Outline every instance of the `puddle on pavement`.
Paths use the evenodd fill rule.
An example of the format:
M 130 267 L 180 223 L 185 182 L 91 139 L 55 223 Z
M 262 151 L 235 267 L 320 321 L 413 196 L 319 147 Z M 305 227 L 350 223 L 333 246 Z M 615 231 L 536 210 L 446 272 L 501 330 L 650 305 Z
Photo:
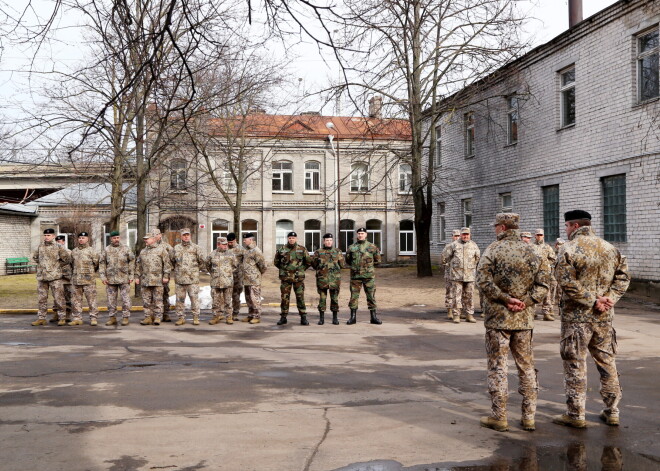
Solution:
M 275 378 L 286 377 L 290 376 L 290 373 L 282 371 L 265 371 L 263 372 L 259 372 L 255 374 L 256 376 L 267 377 L 271 377 Z
M 0 345 L 15 346 L 33 346 L 35 345 L 31 343 L 17 342 L 3 342 L 5 343 L 0 343 Z

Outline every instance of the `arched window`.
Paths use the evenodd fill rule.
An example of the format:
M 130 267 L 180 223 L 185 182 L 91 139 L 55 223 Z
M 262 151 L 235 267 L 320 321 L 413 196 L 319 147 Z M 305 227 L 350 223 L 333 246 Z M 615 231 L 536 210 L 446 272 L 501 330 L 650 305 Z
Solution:
M 276 250 L 287 244 L 287 234 L 293 231 L 293 222 L 289 220 L 280 220 L 276 222 Z
M 367 192 L 369 185 L 369 174 L 368 176 L 369 169 L 367 163 L 358 162 L 351 165 L 351 191 L 356 192 Z
M 309 161 L 305 163 L 305 191 L 320 191 L 320 163 L 315 161 Z
M 241 235 L 240 233 L 241 242 L 242 244 L 242 235 L 246 232 L 250 232 L 254 234 L 255 238 L 255 244 L 259 243 L 258 242 L 258 221 L 250 219 L 242 220 L 241 227 Z
M 412 178 L 412 170 L 411 165 L 407 164 L 401 164 L 399 167 L 399 184 L 398 193 L 403 194 L 408 194 L 411 192 Z
M 404 220 L 399 222 L 399 254 L 404 255 L 415 255 L 416 251 L 415 242 L 415 238 L 414 225 L 413 221 L 409 220 Z
M 355 232 L 354 234 L 355 224 L 353 220 L 340 220 L 339 248 L 343 251 L 341 252 L 346 252 L 347 249 L 354 241 Z
M 186 188 L 187 170 L 187 165 L 185 160 L 175 160 L 171 163 L 170 186 L 172 190 L 182 190 Z
M 229 221 L 222 219 L 217 219 L 212 222 L 212 247 L 214 250 L 217 246 L 217 239 L 220 237 L 226 237 L 229 232 Z
M 280 161 L 272 163 L 272 191 L 292 191 L 292 181 L 293 179 L 292 162 L 288 161 Z
M 381 231 L 382 224 L 380 220 L 373 219 L 366 221 L 367 237 L 367 241 L 371 242 L 377 246 L 382 252 L 382 229 Z
M 321 222 L 318 220 L 307 220 L 304 224 L 304 240 L 305 246 L 308 252 L 312 253 L 318 249 L 321 244 Z

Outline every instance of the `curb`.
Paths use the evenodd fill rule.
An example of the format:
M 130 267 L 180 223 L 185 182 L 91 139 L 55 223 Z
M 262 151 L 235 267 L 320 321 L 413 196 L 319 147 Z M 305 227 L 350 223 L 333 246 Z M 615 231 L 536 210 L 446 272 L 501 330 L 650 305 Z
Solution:
M 0 309 L 0 315 L 34 315 L 38 313 L 38 309 Z M 133 306 L 130 310 L 130 312 L 143 312 L 143 306 Z M 264 303 L 261 307 L 279 307 L 281 303 Z M 107 312 L 107 307 L 98 307 L 98 312 Z M 47 309 L 47 314 L 53 314 L 55 311 L 51 308 Z M 89 307 L 84 307 L 82 312 L 89 312 Z M 174 312 L 173 308 L 168 311 L 170 312 Z M 242 306 L 246 306 L 243 303 Z

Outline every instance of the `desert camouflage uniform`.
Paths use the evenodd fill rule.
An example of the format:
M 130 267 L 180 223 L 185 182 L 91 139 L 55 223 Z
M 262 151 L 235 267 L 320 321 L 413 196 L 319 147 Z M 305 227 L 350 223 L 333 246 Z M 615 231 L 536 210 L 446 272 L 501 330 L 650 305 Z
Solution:
M 261 276 L 266 270 L 266 265 L 265 260 L 261 251 L 253 241 L 251 246 L 243 250 L 243 265 L 242 269 L 243 283 L 248 311 L 248 317 L 259 319 L 261 316 Z
M 451 308 L 456 310 L 455 315 L 459 314 L 461 309 L 466 316 L 472 316 L 474 313 L 474 308 L 473 297 L 474 293 L 475 271 L 480 258 L 480 251 L 476 243 L 470 241 L 464 242 L 460 239 L 448 245 L 443 252 L 442 257 L 443 263 L 449 267 L 452 292 L 451 297 L 452 303 Z
M 614 246 L 595 235 L 591 227 L 583 226 L 573 232 L 569 240 L 559 251 L 555 275 L 563 293 L 561 304 L 561 332 L 560 351 L 564 366 L 568 416 L 577 419 L 585 419 L 585 411 L 587 380 L 586 358 L 589 351 L 596 364 L 600 375 L 600 393 L 608 411 L 613 416 L 619 417 L 618 404 L 622 396 L 615 360 L 617 346 L 616 333 L 612 325 L 614 314 L 613 308 L 601 314 L 593 309 L 598 296 L 609 296 L 615 303 L 625 294 L 630 282 L 626 258 Z
M 117 297 L 121 296 L 122 311 L 122 318 L 129 318 L 132 304 L 130 294 L 130 282 L 134 279 L 135 261 L 135 257 L 132 251 L 126 245 L 120 244 L 115 245 L 111 244 L 106 247 L 100 256 L 99 263 L 99 274 L 102 281 L 106 283 L 107 303 L 109 317 L 116 317 L 117 305 Z
M 169 255 L 166 248 L 158 244 L 145 247 L 140 253 L 136 261 L 135 268 L 135 276 L 140 282 L 145 319 L 151 317 L 159 321 L 162 319 L 163 309 L 163 279 L 169 279 L 172 268 Z
M 550 275 L 550 267 L 535 252 L 531 245 L 521 241 L 519 230 L 510 229 L 499 234 L 496 241 L 489 245 L 478 264 L 476 279 L 479 289 L 483 293 L 486 331 L 486 350 L 488 361 L 488 370 L 487 381 L 492 403 L 492 417 L 498 420 L 506 420 L 506 405 L 508 397 L 508 353 L 510 349 L 519 373 L 519 393 L 523 396 L 522 407 L 522 419 L 527 420 L 534 420 L 538 390 L 537 372 L 535 371 L 532 347 L 535 304 L 540 303 L 547 293 Z M 511 312 L 505 305 L 513 297 L 526 303 L 526 308 L 520 312 Z
M 304 299 L 305 279 L 305 270 L 311 266 L 312 261 L 306 248 L 296 243 L 292 246 L 287 243 L 275 252 L 274 266 L 278 268 L 279 272 L 281 299 L 281 316 L 287 316 L 289 309 L 291 289 L 293 287 L 296 299 L 297 307 L 298 311 L 301 316 L 306 314 L 306 307 Z
M 222 317 L 226 315 L 227 319 L 232 316 L 232 292 L 234 284 L 234 275 L 238 262 L 234 252 L 230 249 L 227 250 L 215 249 L 208 257 L 206 261 L 211 277 L 210 282 L 212 298 L 212 308 L 214 316 Z
M 199 276 L 200 270 L 206 269 L 206 256 L 198 245 L 191 242 L 182 242 L 176 245 L 170 255 L 170 259 L 174 268 L 175 289 L 176 297 L 176 311 L 178 318 L 185 318 L 184 307 L 186 295 L 188 295 L 191 301 L 191 311 L 193 315 L 198 317 L 200 313 L 199 298 Z
M 538 256 L 547 260 L 548 266 L 553 270 L 556 262 L 556 255 L 554 249 L 549 245 L 541 241 L 535 240 L 532 246 L 535 250 Z M 551 273 L 550 284 L 548 292 L 542 302 L 542 313 L 546 316 L 552 314 L 553 310 L 554 300 L 556 295 L 557 283 L 553 273 Z
M 340 249 L 333 247 L 330 248 L 322 247 L 314 252 L 312 259 L 312 265 L 316 272 L 316 284 L 319 297 L 318 311 L 326 311 L 326 306 L 327 292 L 330 291 L 331 305 L 331 311 L 336 313 L 339 309 L 338 297 L 341 283 L 341 269 L 346 267 L 343 255 Z
M 363 241 L 357 241 L 348 247 L 346 254 L 346 263 L 350 268 L 351 275 L 349 309 L 358 309 L 358 303 L 361 289 L 363 288 L 366 294 L 368 310 L 377 310 L 375 295 L 376 290 L 375 281 L 375 266 L 381 264 L 381 256 L 379 248 L 371 242 L 365 240 Z
M 163 310 L 165 314 L 172 308 L 169 302 L 170 292 L 169 282 L 162 285 L 162 298 Z M 161 241 L 156 242 L 156 246 L 160 247 L 166 250 L 168 257 L 172 257 L 174 249 L 168 242 L 161 238 Z
M 232 315 L 235 320 L 237 318 L 240 311 L 241 304 L 240 299 L 240 295 L 243 290 L 243 277 L 242 273 L 243 263 L 244 249 L 238 245 L 228 250 L 234 254 L 237 263 L 233 273 L 232 302 Z
M 450 276 L 450 269 L 449 264 L 444 261 L 447 260 L 448 249 L 455 241 L 447 244 L 443 250 L 441 257 L 441 263 L 444 267 L 445 293 L 445 306 L 447 309 L 451 309 L 453 304 L 452 293 L 452 286 Z
M 71 281 L 72 285 L 72 318 L 75 320 L 82 320 L 82 305 L 83 293 L 89 306 L 89 311 L 90 319 L 97 319 L 98 313 L 96 283 L 96 278 L 95 273 L 98 269 L 99 265 L 99 254 L 88 244 L 82 244 L 72 250 L 71 255 L 72 261 L 73 273 Z
M 64 306 L 60 307 L 55 299 L 53 301 L 53 310 L 55 314 L 54 319 L 59 317 L 57 313 L 61 310 L 65 310 L 66 313 L 65 318 L 70 318 L 72 307 L 72 293 L 71 286 L 72 268 L 69 262 L 61 264 L 62 274 L 63 295 L 65 302 Z M 62 245 L 70 256 L 71 251 Z
M 70 254 L 68 250 L 53 240 L 49 242 L 42 242 L 34 253 L 32 257 L 37 265 L 36 271 L 38 298 L 38 319 L 46 319 L 48 290 L 50 289 L 54 300 L 59 309 L 57 313 L 59 319 L 64 319 L 65 315 L 65 300 L 62 281 L 63 273 L 62 268 L 70 263 Z

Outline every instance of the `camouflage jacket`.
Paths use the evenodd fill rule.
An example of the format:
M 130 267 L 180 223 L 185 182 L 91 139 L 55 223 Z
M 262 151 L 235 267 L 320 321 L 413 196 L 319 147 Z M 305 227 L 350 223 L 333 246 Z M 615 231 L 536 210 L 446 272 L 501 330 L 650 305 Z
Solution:
M 553 269 L 555 267 L 557 256 L 553 248 L 549 245 L 544 242 L 540 242 L 535 240 L 532 244 L 532 246 L 535 250 L 538 256 L 544 259 L 546 259 L 551 269 L 551 276 L 554 281 Z
M 590 227 L 582 226 L 572 233 L 569 240 L 560 249 L 555 273 L 558 283 L 562 290 L 561 312 L 562 322 L 586 322 L 590 323 L 603 322 L 612 322 L 614 313 L 612 308 L 604 313 L 597 313 L 593 308 L 598 296 L 608 296 L 616 303 L 624 294 L 628 288 L 630 280 L 626 258 L 611 244 L 596 236 Z
M 38 281 L 53 281 L 63 278 L 63 267 L 70 266 L 70 252 L 64 247 L 54 241 L 49 242 L 42 242 L 34 253 L 32 257 L 36 264 L 36 277 Z
M 69 262 L 65 263 L 61 263 L 62 277 L 63 282 L 66 286 L 71 284 L 71 280 L 73 273 L 72 267 L 70 262 L 71 252 L 71 251 L 66 248 L 65 249 L 66 251 L 69 255 Z
M 102 251 L 99 261 L 99 273 L 101 280 L 111 285 L 116 285 L 127 284 L 134 279 L 135 261 L 135 257 L 132 251 L 126 245 L 120 244 L 116 246 L 109 245 Z
M 446 245 L 442 252 L 440 260 L 440 264 L 443 265 L 444 271 L 444 279 L 447 281 L 451 280 L 450 279 L 450 268 L 448 264 L 448 260 L 447 256 L 449 252 L 449 248 L 454 241 L 451 242 L 446 244 Z
M 216 249 L 207 258 L 206 263 L 209 268 L 210 274 L 211 275 L 210 286 L 214 288 L 228 288 L 233 287 L 233 278 L 235 270 L 238 264 L 237 258 L 234 252 L 230 249 L 223 251 Z
M 329 248 L 323 247 L 315 251 L 312 260 L 312 265 L 316 272 L 316 284 L 318 289 L 339 289 L 341 284 L 341 269 L 346 267 L 343 255 L 340 249 L 335 247 Z
M 172 267 L 166 248 L 159 244 L 145 247 L 140 253 L 136 261 L 135 267 L 135 276 L 139 279 L 142 286 L 163 286 L 163 278 L 169 279 Z
M 236 265 L 233 274 L 234 284 L 242 285 L 243 277 L 242 271 L 243 267 L 244 249 L 238 245 L 227 250 L 233 253 L 236 259 Z
M 531 245 L 521 241 L 519 231 L 511 229 L 499 234 L 496 241 L 489 245 L 479 263 L 477 269 L 476 281 L 484 301 L 485 325 L 486 329 L 511 330 L 533 330 L 535 305 L 543 300 L 549 288 L 550 270 L 548 263 L 537 255 Z M 506 306 L 511 297 L 518 299 L 526 303 L 526 308 L 520 312 L 510 312 Z
M 305 247 L 298 244 L 292 246 L 286 244 L 277 250 L 274 259 L 274 266 L 279 269 L 279 278 L 283 281 L 295 281 L 304 280 L 305 276 L 305 270 L 311 266 L 311 259 Z
M 381 256 L 379 248 L 371 242 L 366 240 L 362 241 L 358 241 L 348 247 L 346 254 L 346 262 L 351 271 L 351 279 L 371 279 L 375 277 L 375 266 L 381 264 Z
M 198 245 L 191 242 L 187 243 L 182 242 L 176 245 L 170 255 L 170 259 L 174 268 L 174 275 L 175 283 L 180 285 L 199 284 L 199 276 L 200 270 L 206 270 L 206 256 Z
M 453 242 L 446 247 L 442 254 L 442 260 L 443 264 L 447 265 L 450 271 L 449 279 L 453 281 L 471 282 L 475 282 L 475 271 L 480 258 L 480 251 L 476 243 L 472 241 L 463 242 L 460 239 Z
M 243 265 L 242 269 L 243 275 L 243 286 L 261 286 L 261 276 L 266 270 L 266 262 L 260 249 L 254 244 L 250 247 L 243 250 Z
M 99 254 L 91 247 L 87 244 L 83 245 L 80 245 L 72 250 L 71 253 L 73 272 L 71 283 L 74 285 L 91 285 L 96 283 L 95 278 L 96 280 L 95 274 L 99 267 Z

